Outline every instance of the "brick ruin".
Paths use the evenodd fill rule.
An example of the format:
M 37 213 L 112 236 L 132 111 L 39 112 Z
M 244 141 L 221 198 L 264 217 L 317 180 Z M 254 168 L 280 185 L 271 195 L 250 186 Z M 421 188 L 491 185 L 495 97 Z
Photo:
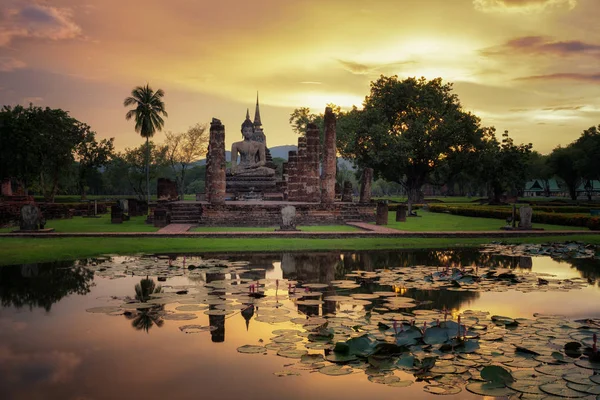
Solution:
M 277 189 L 284 201 L 236 202 L 224 203 L 227 197 L 226 186 L 225 129 L 221 122 L 214 118 L 211 122 L 206 174 L 206 202 L 171 204 L 173 222 L 198 223 L 204 225 L 228 225 L 243 226 L 276 225 L 281 217 L 281 207 L 287 202 L 294 203 L 297 211 L 297 223 L 303 225 L 342 223 L 353 221 L 375 221 L 374 205 L 370 204 L 370 189 L 373 170 L 367 169 L 364 176 L 367 183 L 361 186 L 361 201 L 353 204 L 351 184 L 345 182 L 343 191 L 342 202 L 336 202 L 336 116 L 328 107 L 325 112 L 325 123 L 324 146 L 321 150 L 320 129 L 314 124 L 308 124 L 306 135 L 298 138 L 298 150 L 289 152 L 288 161 L 283 164 L 283 179 L 277 182 Z

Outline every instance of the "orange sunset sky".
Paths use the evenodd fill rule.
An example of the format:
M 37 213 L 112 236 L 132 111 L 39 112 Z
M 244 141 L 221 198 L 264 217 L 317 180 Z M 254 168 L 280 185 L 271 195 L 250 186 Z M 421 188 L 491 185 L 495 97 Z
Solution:
M 117 149 L 139 145 L 144 141 L 133 130 L 133 122 L 125 120 L 122 102 L 134 86 L 149 83 L 154 89 L 163 88 L 168 116 L 164 130 L 181 131 L 198 122 L 206 123 L 216 116 L 226 125 L 227 146 L 240 139 L 239 129 L 248 107 L 253 112 L 257 89 L 260 93 L 262 119 L 269 147 L 297 143 L 287 119 L 294 108 L 306 106 L 320 113 L 329 101 L 345 107 L 361 104 L 372 80 L 382 75 L 439 77 L 452 82 L 465 108 L 482 117 L 483 124 L 510 131 L 517 142 L 532 142 L 537 150 L 546 153 L 559 144 L 567 144 L 579 136 L 582 130 L 600 122 L 600 0 L 183 0 L 0 0 L 0 104 L 32 104 L 68 110 L 74 117 L 89 124 L 102 137 L 114 137 Z M 158 133 L 155 140 L 162 141 L 165 134 Z

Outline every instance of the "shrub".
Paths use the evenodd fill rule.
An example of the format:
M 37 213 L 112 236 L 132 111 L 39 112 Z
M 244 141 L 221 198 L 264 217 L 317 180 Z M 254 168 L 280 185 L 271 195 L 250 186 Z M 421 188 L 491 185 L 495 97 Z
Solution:
M 505 207 L 468 206 L 464 207 L 453 206 L 431 205 L 428 209 L 433 212 L 444 212 L 457 215 L 486 218 L 490 218 L 505 219 L 512 216 L 512 209 Z M 542 224 L 548 224 L 568 226 L 590 227 L 590 220 L 599 219 L 586 214 L 543 212 L 533 210 L 532 222 Z M 519 216 L 519 211 L 517 208 L 517 219 Z M 591 222 L 594 227 L 594 222 Z

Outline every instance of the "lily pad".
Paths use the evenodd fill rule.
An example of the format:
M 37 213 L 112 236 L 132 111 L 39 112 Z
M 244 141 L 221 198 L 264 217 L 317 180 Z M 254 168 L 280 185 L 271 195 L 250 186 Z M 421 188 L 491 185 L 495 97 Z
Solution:
M 509 396 L 515 393 L 515 391 L 505 386 L 506 385 L 490 382 L 474 382 L 467 385 L 466 389 L 471 392 L 482 396 L 499 397 Z
M 302 359 L 300 358 L 308 353 L 308 351 L 307 350 L 295 349 L 291 349 L 287 350 L 279 350 L 276 355 L 287 358 Z
M 175 313 L 171 314 L 167 314 L 163 316 L 163 319 L 166 320 L 181 321 L 192 320 L 197 318 L 199 317 L 195 314 L 187 313 Z
M 576 365 L 582 368 L 596 370 L 596 371 L 600 371 L 600 362 L 593 362 L 589 360 L 585 359 L 582 359 L 575 361 L 575 365 Z
M 506 384 L 514 382 L 515 380 L 511 374 L 508 370 L 499 366 L 491 365 L 483 368 L 480 374 L 485 381 L 490 382 L 501 384 Z
M 545 382 L 541 382 L 537 379 L 520 379 L 514 382 L 507 383 L 507 387 L 519 392 L 523 393 L 532 394 L 545 394 L 539 388 L 540 384 Z
M 299 372 L 295 371 L 288 370 L 284 370 L 282 371 L 274 372 L 273 374 L 278 377 L 299 376 L 301 375 Z
M 213 331 L 217 329 L 218 328 L 213 326 L 191 325 L 183 325 L 185 326 L 180 326 L 179 329 L 183 332 L 187 334 L 199 333 L 204 332 L 209 332 Z
M 581 384 L 569 382 L 567 383 L 567 387 L 576 391 L 593 395 L 600 395 L 600 386 L 594 384 L 590 382 L 587 384 Z
M 339 376 L 351 374 L 353 372 L 352 368 L 346 366 L 342 366 L 332 365 L 331 366 L 327 366 L 319 369 L 318 371 L 323 374 L 331 376 Z
M 423 390 L 429 393 L 437 395 L 455 395 L 461 392 L 463 390 L 459 386 L 441 384 L 437 385 L 427 385 L 423 387 Z
M 267 353 L 267 349 L 263 346 L 251 345 L 243 345 L 245 346 L 238 347 L 237 350 L 239 353 L 248 354 L 265 354 Z
M 570 398 L 578 398 L 585 397 L 589 394 L 583 392 L 579 392 L 575 390 L 569 388 L 563 383 L 548 383 L 546 384 L 540 385 L 540 389 L 545 393 L 550 394 L 556 396 Z

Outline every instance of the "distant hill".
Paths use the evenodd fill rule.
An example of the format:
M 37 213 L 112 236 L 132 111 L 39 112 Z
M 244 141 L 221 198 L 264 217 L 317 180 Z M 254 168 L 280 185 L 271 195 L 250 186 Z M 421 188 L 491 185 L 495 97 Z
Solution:
M 272 147 L 269 149 L 273 158 L 282 158 L 286 160 L 288 159 L 288 152 L 291 151 L 297 151 L 297 146 L 293 145 L 284 145 L 282 146 L 278 146 Z
M 273 158 L 282 158 L 288 161 L 288 155 L 289 151 L 297 151 L 297 146 L 293 145 L 283 145 L 269 148 L 270 151 Z M 350 170 L 354 170 L 354 168 L 351 163 L 351 162 L 341 158 L 338 158 L 338 165 L 343 168 Z M 191 165 L 197 166 L 206 165 L 206 159 L 201 159 Z M 229 161 L 231 160 L 231 152 L 226 150 L 226 160 Z
M 286 160 L 288 159 L 288 151 L 297 151 L 297 146 L 293 145 L 285 145 L 281 146 L 277 146 L 269 148 L 270 151 L 273 158 L 282 158 Z M 204 158 L 193 163 L 192 165 L 197 166 L 205 165 L 206 161 Z M 229 161 L 231 160 L 231 152 L 227 150 L 226 153 L 226 160 Z

